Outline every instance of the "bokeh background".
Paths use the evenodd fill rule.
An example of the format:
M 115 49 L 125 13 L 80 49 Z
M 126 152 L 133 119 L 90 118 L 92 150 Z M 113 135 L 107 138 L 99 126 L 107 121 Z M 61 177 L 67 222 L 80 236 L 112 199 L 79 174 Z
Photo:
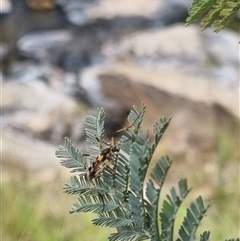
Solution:
M 234 19 L 231 25 L 216 35 L 211 28 L 202 32 L 198 24 L 187 27 L 184 24 L 191 0 L 6 0 L 1 0 L 0 20 L 1 24 L 1 142 L 1 238 L 5 241 L 50 241 L 105 240 L 113 230 L 92 226 L 91 221 L 94 215 L 68 213 L 77 197 L 62 194 L 62 187 L 69 182 L 70 175 L 68 170 L 61 166 L 55 155 L 56 148 L 64 142 L 64 137 L 68 136 L 77 147 L 84 152 L 85 146 L 84 119 L 86 115 L 95 114 L 97 107 L 104 107 L 106 111 L 106 141 L 110 139 L 114 131 L 127 125 L 127 114 L 134 104 L 139 108 L 143 100 L 147 106 L 147 112 L 144 120 L 143 129 L 152 135 L 152 122 L 162 116 L 172 117 L 172 121 L 156 153 L 156 158 L 168 154 L 174 162 L 165 185 L 166 193 L 172 185 L 176 185 L 179 178 L 187 177 L 189 186 L 194 187 L 184 205 L 188 205 L 194 197 L 202 195 L 204 200 L 212 205 L 199 230 L 212 230 L 212 240 L 222 240 L 239 237 L 239 189 L 239 65 L 239 14 Z M 180 221 L 184 214 L 184 208 L 180 213 Z

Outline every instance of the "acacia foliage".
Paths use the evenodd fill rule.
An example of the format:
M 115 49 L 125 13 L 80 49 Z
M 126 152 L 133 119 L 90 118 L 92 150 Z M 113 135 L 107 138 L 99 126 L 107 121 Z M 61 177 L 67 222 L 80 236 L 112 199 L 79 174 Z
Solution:
M 203 31 L 204 30 L 209 27 L 213 25 L 215 26 L 215 32 L 218 32 L 228 25 L 232 20 L 235 15 L 236 15 L 240 8 L 240 1 L 238 0 L 193 0 L 192 4 L 189 10 L 189 16 L 186 20 L 186 24 L 188 25 L 200 20 L 200 24 Z
M 97 214 L 96 218 L 91 221 L 94 225 L 106 227 L 112 227 L 117 230 L 109 236 L 109 241 L 138 241 L 142 240 L 161 241 L 191 241 L 195 240 L 196 231 L 209 206 L 205 206 L 201 196 L 197 197 L 186 210 L 186 214 L 181 224 L 178 229 L 178 234 L 174 233 L 175 222 L 180 206 L 187 196 L 190 190 L 188 187 L 186 179 L 180 179 L 176 187 L 171 187 L 165 198 L 162 193 L 162 189 L 168 172 L 172 162 L 168 156 L 162 156 L 154 163 L 152 170 L 150 168 L 153 155 L 161 139 L 171 120 L 164 117 L 156 121 L 153 125 L 154 141 L 150 142 L 148 137 L 141 129 L 141 124 L 147 107 L 143 103 L 139 112 L 134 106 L 128 117 L 129 122 L 133 124 L 133 127 L 125 131 L 118 145 L 120 150 L 116 152 L 112 160 L 112 169 L 106 168 L 96 177 L 90 181 L 85 177 L 89 167 L 98 157 L 84 156 L 82 152 L 75 147 L 68 138 L 65 138 L 65 145 L 60 147 L 56 151 L 56 155 L 60 160 L 61 164 L 75 173 L 70 180 L 70 184 L 65 184 L 64 191 L 68 194 L 76 195 L 78 199 L 70 213 L 87 212 L 91 212 Z M 89 154 L 100 155 L 104 141 L 104 125 L 105 113 L 103 108 L 99 108 L 96 116 L 86 116 L 86 140 L 88 144 L 86 149 Z M 210 232 L 204 232 L 200 237 L 200 241 L 208 241 L 210 236 Z

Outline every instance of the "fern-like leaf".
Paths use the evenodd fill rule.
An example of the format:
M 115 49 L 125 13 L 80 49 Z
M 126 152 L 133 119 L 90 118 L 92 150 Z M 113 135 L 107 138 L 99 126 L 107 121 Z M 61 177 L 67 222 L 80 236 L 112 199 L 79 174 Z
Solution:
M 240 2 L 237 0 L 193 0 L 193 2 L 189 10 L 189 16 L 186 20 L 186 25 L 189 25 L 199 20 L 200 19 L 201 20 L 201 24 L 202 30 L 203 30 L 213 25 L 216 27 L 215 32 L 218 32 L 229 24 L 229 23 L 233 18 L 240 8 Z
M 139 241 L 143 240 L 148 239 L 148 236 L 145 234 L 140 230 L 135 230 L 137 231 L 131 230 L 125 230 L 119 233 L 110 234 L 112 235 L 109 237 L 109 241 Z
M 76 168 L 80 170 L 85 170 L 85 166 L 83 161 L 82 154 L 77 148 L 73 146 L 70 140 L 66 137 L 65 138 L 65 146 L 59 146 L 58 150 L 56 150 L 55 154 L 60 160 L 61 165 L 68 168 Z
M 200 241 L 210 241 L 210 232 L 208 231 L 204 231 L 206 232 L 202 232 L 204 233 L 200 235 Z
M 237 239 L 230 239 L 224 241 L 240 241 L 240 238 L 235 238 Z
M 146 196 L 148 199 L 149 203 L 151 203 L 151 205 L 146 205 L 148 212 L 152 215 L 149 229 L 151 234 L 151 239 L 154 240 L 158 240 L 160 239 L 160 235 L 158 223 L 159 207 L 159 202 L 161 190 L 166 176 L 169 169 L 171 165 L 171 160 L 167 157 L 162 157 L 156 164 L 152 171 L 151 175 L 152 181 L 150 178 L 147 184 L 146 192 Z M 153 182 L 154 180 L 157 185 L 157 187 L 155 187 Z
M 170 190 L 170 195 L 167 195 L 167 200 L 164 200 L 162 210 L 160 213 L 160 217 L 162 233 L 161 238 L 164 240 L 169 241 L 173 240 L 174 223 L 177 212 L 179 209 L 183 201 L 186 197 L 190 190 L 187 186 L 187 181 L 184 179 L 180 179 L 179 184 L 178 182 L 179 190 L 179 195 L 177 195 L 177 191 L 173 186 Z
M 195 200 L 196 201 L 191 203 L 190 208 L 187 209 L 187 213 L 180 228 L 179 233 L 180 238 L 177 239 L 177 241 L 190 241 L 195 239 L 195 234 L 197 229 L 209 206 L 205 207 L 201 196 L 200 196 Z
M 119 142 L 116 141 L 109 144 L 104 141 L 104 123 L 105 113 L 103 108 L 98 109 L 97 117 L 91 116 L 86 116 L 86 121 L 87 151 L 89 155 L 83 155 L 78 149 L 74 147 L 69 139 L 65 137 L 65 146 L 60 146 L 56 153 L 62 165 L 72 170 L 70 172 L 79 173 L 71 177 L 70 183 L 64 187 L 64 191 L 69 194 L 78 196 L 78 201 L 69 213 L 87 212 L 91 212 L 95 213 L 99 216 L 93 220 L 93 224 L 98 226 L 113 227 L 118 231 L 109 237 L 110 241 L 132 240 L 137 241 L 148 239 L 152 241 L 156 241 L 160 240 L 169 241 L 173 239 L 173 229 L 175 217 L 179 208 L 189 191 L 186 180 L 182 179 L 179 181 L 178 190 L 173 187 L 163 204 L 161 211 L 159 213 L 159 203 L 161 191 L 167 174 L 172 162 L 167 156 L 159 159 L 151 171 L 149 177 L 147 174 L 154 153 L 163 135 L 169 124 L 170 120 L 164 117 L 155 122 L 153 126 L 154 134 L 154 142 L 150 143 L 148 137 L 141 129 L 141 124 L 147 107 L 143 103 L 139 112 L 135 107 L 129 114 L 128 119 L 131 124 L 128 128 L 123 129 L 123 136 Z M 206 211 L 201 198 L 198 198 L 195 203 L 191 204 L 179 232 L 180 237 L 179 241 L 186 241 L 193 237 L 196 229 L 201 219 Z M 107 161 L 112 164 L 101 170 L 97 169 L 100 173 L 89 181 L 86 174 L 93 162 L 98 162 Z M 114 155 L 103 155 L 102 150 L 107 151 L 114 145 L 118 151 L 113 151 Z M 96 167 L 100 168 L 102 163 Z M 162 225 L 159 227 L 159 220 Z
M 100 217 L 98 218 L 93 220 L 93 224 L 97 225 L 98 226 L 103 226 L 114 227 L 129 226 L 132 224 L 132 220 L 128 218 L 122 218 L 114 217 L 116 218 L 110 217 Z
M 87 146 L 87 152 L 92 155 L 98 155 L 100 151 L 100 144 L 99 140 L 102 141 L 104 136 L 104 126 L 105 112 L 103 108 L 99 108 L 101 109 L 97 109 L 97 117 L 88 115 L 85 120 L 86 126 L 85 133 L 86 131 L 86 141 L 88 142 L 89 146 Z

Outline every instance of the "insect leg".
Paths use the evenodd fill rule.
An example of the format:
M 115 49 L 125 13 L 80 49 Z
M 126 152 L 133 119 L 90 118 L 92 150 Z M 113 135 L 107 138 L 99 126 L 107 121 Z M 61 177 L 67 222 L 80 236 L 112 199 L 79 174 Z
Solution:
M 140 114 L 138 114 L 138 115 L 134 122 L 128 126 L 120 129 L 114 132 L 113 134 L 120 133 L 118 132 L 126 131 L 132 127 L 133 125 L 134 127 L 134 125 L 137 121 L 139 118 Z
M 87 165 L 85 156 L 91 156 L 88 154 L 82 154 L 84 167 L 78 168 L 76 168 L 70 171 L 70 173 L 78 172 L 82 172 L 86 171 L 86 167 Z
M 103 147 L 104 149 L 104 145 L 102 144 L 108 145 L 106 146 L 110 146 L 110 143 L 104 142 L 106 141 L 100 140 L 97 136 L 96 139 L 100 144 L 102 149 Z

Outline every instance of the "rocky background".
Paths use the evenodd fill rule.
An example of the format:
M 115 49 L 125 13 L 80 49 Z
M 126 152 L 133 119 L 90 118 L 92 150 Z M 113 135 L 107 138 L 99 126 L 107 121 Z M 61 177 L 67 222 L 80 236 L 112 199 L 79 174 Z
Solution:
M 117 128 L 127 125 L 127 114 L 134 104 L 140 108 L 142 100 L 147 104 L 147 110 L 144 128 L 151 129 L 152 122 L 161 116 L 172 116 L 172 122 L 163 140 L 158 155 L 168 154 L 176 160 L 176 169 L 172 177 L 186 176 L 189 169 L 201 180 L 203 173 L 215 174 L 218 166 L 216 161 L 219 153 L 217 137 L 230 136 L 234 144 L 239 144 L 239 60 L 239 33 L 228 28 L 215 35 L 212 28 L 202 32 L 197 24 L 188 27 L 184 27 L 190 0 L 59 0 L 2 0 L 0 20 L 1 24 L 1 76 L 2 100 L 1 104 L 2 154 L 3 168 L 7 169 L 10 162 L 17 162 L 21 165 L 38 172 L 43 179 L 52 178 L 54 172 L 60 168 L 59 162 L 54 155 L 57 146 L 63 143 L 63 139 L 66 135 L 83 151 L 85 147 L 84 120 L 86 114 L 96 114 L 96 107 L 103 106 L 107 113 L 106 126 L 107 140 Z M 225 182 L 229 175 L 238 175 L 238 162 L 235 158 L 221 173 Z M 3 171 L 3 176 L 7 178 L 9 174 Z M 234 21 L 239 21 L 238 15 Z
M 170 186 L 181 177 L 188 177 L 197 195 L 201 194 L 205 199 L 218 200 L 228 197 L 231 202 L 227 204 L 230 223 L 226 223 L 226 219 L 222 219 L 222 227 L 218 219 L 217 231 L 221 229 L 225 236 L 229 231 L 236 223 L 233 217 L 236 213 L 239 176 L 239 31 L 228 28 L 215 35 L 212 28 L 201 32 L 198 24 L 187 27 L 184 24 L 191 0 L 23 0 L 1 0 L 1 10 L 0 14 L 1 28 L 0 52 L 1 56 L 1 137 L 2 181 L 8 180 L 13 176 L 25 183 L 24 176 L 18 174 L 21 169 L 27 169 L 35 180 L 41 180 L 48 185 L 61 176 L 69 180 L 69 171 L 61 167 L 54 153 L 59 144 L 63 144 L 64 137 L 68 136 L 79 149 L 85 150 L 84 118 L 88 114 L 96 114 L 96 107 L 104 107 L 107 113 L 106 126 L 106 142 L 110 139 L 114 131 L 128 124 L 126 120 L 129 111 L 134 104 L 139 108 L 143 100 L 147 106 L 147 111 L 143 126 L 145 130 L 149 129 L 151 139 L 153 121 L 163 116 L 172 117 L 171 123 L 156 153 L 156 157 L 167 154 L 175 161 L 168 180 Z M 64 181 L 58 181 L 57 193 L 61 192 Z M 225 209 L 221 207 L 216 213 L 217 218 L 221 209 L 221 218 Z M 239 15 L 234 21 L 239 28 Z M 59 212 L 63 215 L 60 203 Z M 225 239 L 232 237 L 228 235 Z

